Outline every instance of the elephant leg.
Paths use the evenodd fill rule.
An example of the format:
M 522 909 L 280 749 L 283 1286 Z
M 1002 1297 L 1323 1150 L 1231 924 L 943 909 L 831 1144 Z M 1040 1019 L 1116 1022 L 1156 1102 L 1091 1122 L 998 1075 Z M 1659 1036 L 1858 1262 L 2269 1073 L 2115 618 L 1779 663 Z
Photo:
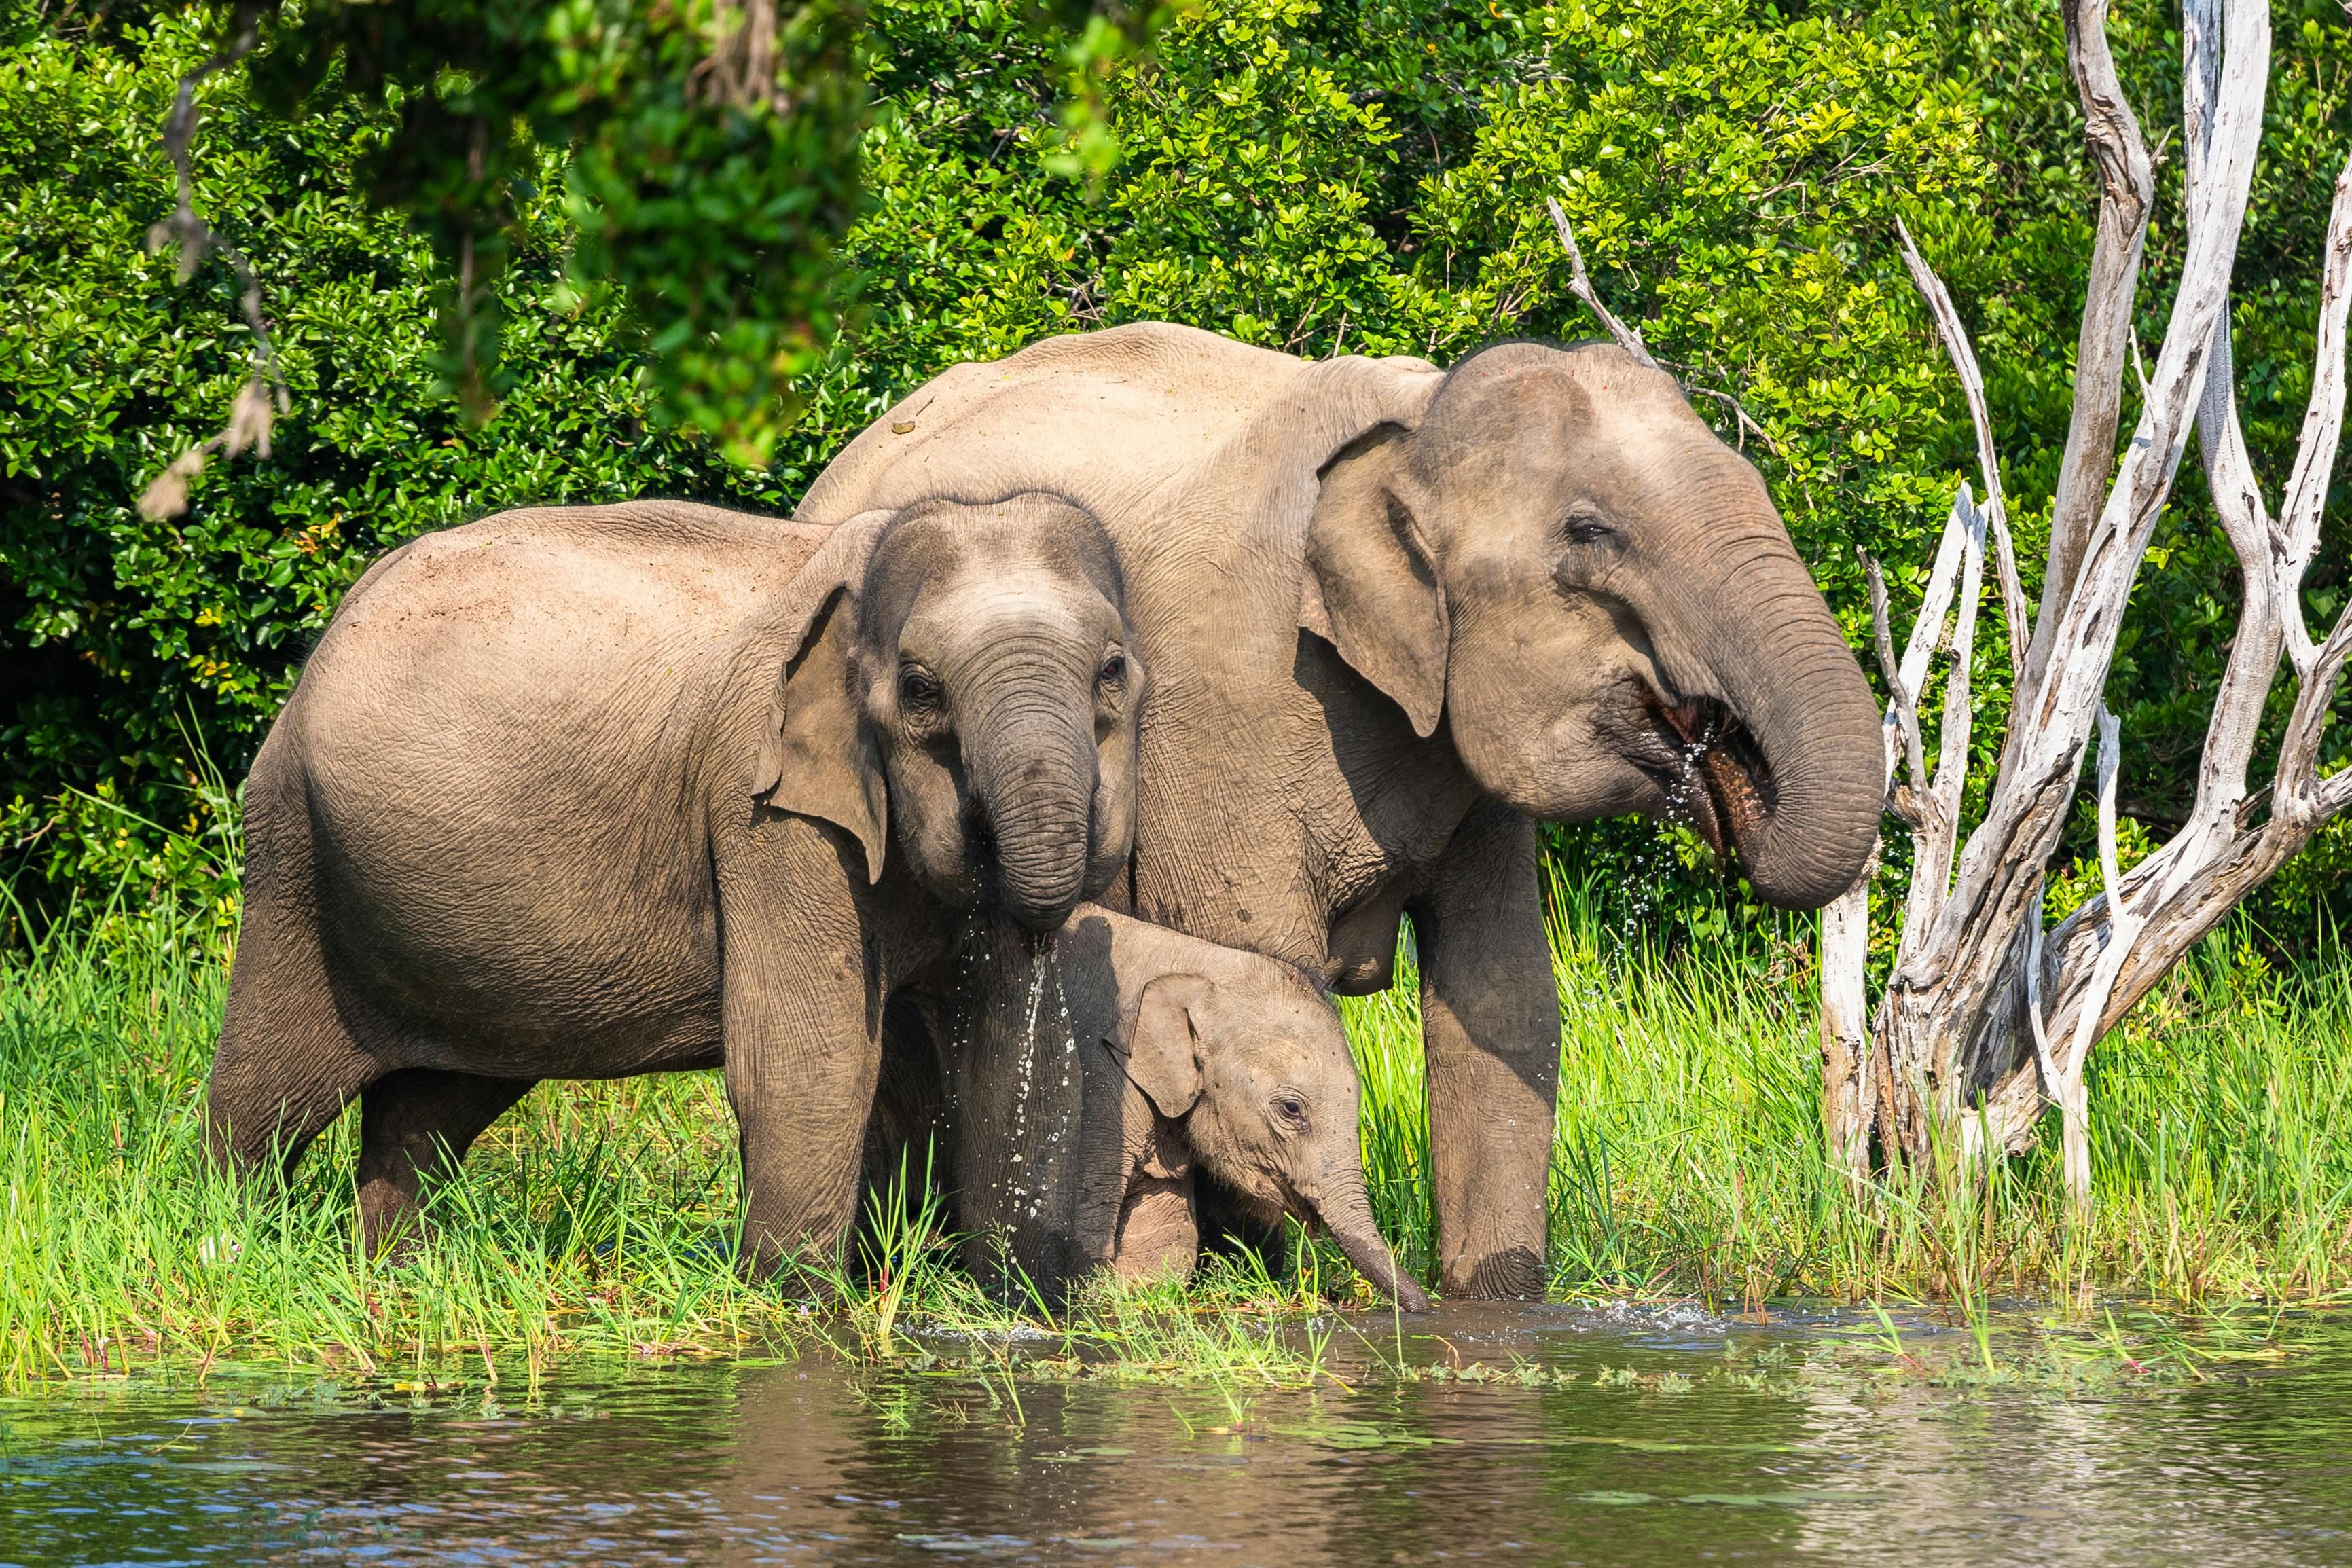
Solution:
M 1189 1171 L 1177 1176 L 1145 1176 L 1139 1178 L 1121 1209 L 1113 1267 L 1120 1281 L 1135 1284 L 1189 1280 L 1198 1260 L 1200 1234 L 1195 1210 L 1192 1176 Z
M 756 1277 L 763 1277 L 793 1257 L 821 1264 L 835 1258 L 856 1216 L 862 1153 L 880 1058 L 878 1032 L 863 1025 L 864 999 L 848 996 L 825 1018 L 735 1021 L 731 1004 L 725 1077 L 738 1122 L 744 1185 L 744 1223 L 741 1255 Z
M 1546 1285 L 1548 1195 L 1560 1048 L 1559 1003 L 1545 940 L 1533 823 L 1491 800 L 1475 807 L 1454 838 L 1432 887 L 1409 905 L 1420 953 L 1433 1183 L 1444 1291 L 1475 1297 L 1541 1296 Z
M 387 1073 L 362 1092 L 362 1145 L 358 1164 L 358 1207 L 363 1244 L 372 1254 L 407 1228 L 422 1224 L 417 1207 L 422 1181 L 451 1173 L 481 1132 L 528 1092 L 536 1080 L 481 1077 L 432 1069 L 405 1069 Z
M 205 1148 L 215 1165 L 244 1177 L 277 1164 L 281 1176 L 289 1175 L 304 1149 L 383 1068 L 350 1029 L 330 979 L 316 907 L 310 820 L 299 781 L 266 747 L 247 789 L 247 868 L 245 904 L 219 1040 L 208 1077 L 205 1109 Z
M 763 820 L 740 843 L 720 845 L 721 997 L 725 1082 L 738 1122 L 744 1185 L 744 1227 L 740 1257 L 757 1278 L 796 1257 L 819 1264 L 834 1261 L 856 1216 L 861 1166 L 880 1066 L 882 1019 L 887 991 L 876 943 L 868 942 L 845 858 L 806 818 Z
M 945 1097 L 938 1040 L 942 1037 L 931 1009 L 910 990 L 902 990 L 890 997 L 884 1012 L 882 1051 L 877 1090 L 866 1138 L 864 1166 L 867 1186 L 885 1189 L 899 1180 L 902 1171 L 910 1188 L 922 1183 L 928 1171 L 933 1190 L 950 1190 Z

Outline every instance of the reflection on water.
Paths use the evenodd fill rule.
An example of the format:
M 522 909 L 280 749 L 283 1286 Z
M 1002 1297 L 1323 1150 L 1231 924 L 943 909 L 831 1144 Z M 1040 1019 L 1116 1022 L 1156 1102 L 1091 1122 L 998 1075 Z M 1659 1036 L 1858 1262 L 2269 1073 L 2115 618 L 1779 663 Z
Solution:
M 2032 1385 L 1954 1393 L 1896 1377 L 1783 1377 L 1753 1388 L 1717 1375 L 1726 1355 L 1818 1346 L 1830 1328 L 1733 1324 L 1702 1315 L 1454 1308 L 1405 1324 L 1412 1359 L 1566 1369 L 1574 1382 L 1326 1385 L 1308 1394 L 1186 1389 L 1020 1383 L 1017 1422 L 1005 1393 L 957 1373 L 849 1373 L 828 1362 L 626 1367 L 520 1388 L 431 1393 L 215 1370 L 202 1390 L 114 1381 L 0 1401 L 0 1562 L 914 1562 L 968 1555 L 1005 1562 L 1276 1564 L 1496 1559 L 1546 1563 L 2352 1563 L 2352 1333 L 2313 1328 L 2300 1354 L 2259 1378 L 2062 1396 Z

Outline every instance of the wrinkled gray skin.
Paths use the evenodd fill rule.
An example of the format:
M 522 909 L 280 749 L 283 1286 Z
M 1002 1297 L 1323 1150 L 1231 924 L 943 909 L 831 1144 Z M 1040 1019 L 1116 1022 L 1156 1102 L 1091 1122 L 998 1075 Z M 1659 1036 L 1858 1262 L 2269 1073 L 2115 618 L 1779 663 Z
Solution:
M 886 1111 L 877 1134 L 887 1166 L 909 1145 L 951 1151 L 953 1184 L 1005 1195 L 1027 1221 L 1010 1238 L 1022 1275 L 1055 1290 L 1100 1267 L 1130 1281 L 1190 1275 L 1198 1251 L 1195 1175 L 1210 1175 L 1256 1220 L 1270 1225 L 1287 1216 L 1324 1229 L 1367 1279 L 1409 1311 L 1426 1308 L 1426 1294 L 1399 1269 L 1373 1222 L 1359 1145 L 1359 1087 L 1347 1040 L 1332 1003 L 1293 967 L 1084 904 L 1057 934 L 1036 939 L 1004 923 L 978 928 L 956 972 L 965 998 L 934 1071 L 948 1097 L 919 1128 L 893 1126 Z M 967 1241 L 967 1260 L 983 1279 L 1003 1286 L 999 1238 L 982 1233 Z M 1039 1072 L 1072 1082 L 1075 1096 L 1034 1096 Z
M 1541 1291 L 1558 1051 L 1558 1007 L 1543 942 L 1533 822 L 1678 813 L 1738 857 L 1759 893 L 1786 907 L 1817 906 L 1849 886 L 1870 852 L 1880 809 L 1882 743 L 1870 692 L 1755 471 L 1697 419 L 1671 380 L 1608 346 L 1497 345 L 1441 372 L 1417 359 L 1297 361 L 1186 328 L 1141 324 L 1040 342 L 1004 361 L 949 370 L 869 427 L 814 485 L 797 515 L 824 522 L 913 497 L 1048 485 L 1088 505 L 1119 547 L 1139 644 L 1154 674 L 1132 873 L 1108 897 L 1147 918 L 1292 962 L 1355 994 L 1389 985 L 1401 914 L 1411 914 L 1419 943 L 1442 1287 L 1450 1294 L 1529 1295 Z M 1017 1226 L 1020 1216 L 982 1202 L 965 1223 Z
M 247 785 L 247 907 L 206 1110 L 210 1146 L 238 1170 L 293 1158 L 354 1094 L 363 1100 L 359 1208 L 371 1246 L 410 1216 L 420 1182 L 542 1077 L 605 1077 L 723 1064 L 745 1164 L 747 1260 L 763 1267 L 803 1244 L 832 1247 L 851 1219 L 887 998 L 939 966 L 974 905 L 1049 930 L 1122 867 L 1131 834 L 1136 725 L 1144 677 L 1122 617 L 1117 561 L 1091 517 L 1050 496 L 980 505 L 911 505 L 826 529 L 668 503 L 512 512 L 414 541 L 378 563 L 345 599 L 263 747 Z

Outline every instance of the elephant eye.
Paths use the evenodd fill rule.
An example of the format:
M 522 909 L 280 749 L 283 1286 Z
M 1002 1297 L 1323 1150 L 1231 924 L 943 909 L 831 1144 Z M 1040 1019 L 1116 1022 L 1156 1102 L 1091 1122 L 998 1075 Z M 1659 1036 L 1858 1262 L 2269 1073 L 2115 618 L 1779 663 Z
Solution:
M 899 697 L 902 706 L 917 714 L 928 714 L 937 710 L 942 696 L 942 689 L 937 678 L 919 665 L 908 664 L 901 667 L 898 682 Z
M 1561 535 L 1568 542 L 1579 545 L 1593 545 L 1606 542 L 1616 537 L 1617 531 L 1612 526 L 1595 514 L 1584 510 L 1570 514 L 1561 523 Z
M 1097 679 L 1100 685 L 1114 688 L 1125 680 L 1128 671 L 1128 662 L 1123 653 L 1114 650 L 1104 660 L 1098 671 Z
M 1273 1108 L 1277 1117 L 1296 1130 L 1304 1131 L 1307 1125 L 1307 1109 L 1303 1101 L 1296 1095 L 1286 1094 L 1276 1096 L 1273 1103 Z

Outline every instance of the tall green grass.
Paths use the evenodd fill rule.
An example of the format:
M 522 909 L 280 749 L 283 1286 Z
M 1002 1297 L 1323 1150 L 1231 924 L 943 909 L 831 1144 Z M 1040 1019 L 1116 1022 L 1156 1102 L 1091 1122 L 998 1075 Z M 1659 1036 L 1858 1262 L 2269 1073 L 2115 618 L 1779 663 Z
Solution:
M 536 1093 L 486 1135 L 463 1180 L 443 1186 L 433 1206 L 442 1234 L 467 1244 L 422 1247 L 396 1268 L 381 1267 L 353 1245 L 355 1111 L 317 1142 L 286 1202 L 267 1202 L 213 1176 L 201 1155 L 201 1097 L 226 979 L 220 956 L 159 922 L 107 938 L 62 932 L 0 969 L 0 1375 L 19 1376 L 156 1354 L 263 1354 L 373 1366 L 384 1358 L 488 1345 L 530 1358 L 561 1343 L 652 1351 L 750 1332 L 772 1302 L 739 1282 L 729 1267 L 735 1183 L 725 1101 L 706 1076 L 656 1077 Z
M 651 1355 L 718 1352 L 822 1333 L 856 1353 L 882 1354 L 913 1324 L 946 1324 L 1000 1337 L 1013 1319 L 961 1277 L 919 1192 L 882 1207 L 835 1278 L 748 1283 L 731 1267 L 737 1196 L 732 1121 L 712 1074 L 542 1086 L 483 1137 L 461 1176 L 431 1195 L 435 1238 L 394 1263 L 361 1254 L 352 1228 L 353 1117 L 323 1135 L 283 1202 L 217 1181 L 200 1157 L 201 1095 L 226 980 L 215 925 L 115 912 L 0 957 L 0 1380 L 169 1358 L 263 1356 L 387 1371 L 469 1357 L 483 1376 L 510 1376 L 570 1351 Z M 1561 1114 L 1552 1186 L 1552 1280 L 1560 1293 L 1699 1294 L 1730 1304 L 1795 1294 L 1847 1298 L 2135 1295 L 2186 1303 L 2324 1297 L 2352 1287 L 2352 1144 L 2334 1134 L 2352 1117 L 2352 968 L 2339 961 L 2277 976 L 2226 940 L 2210 941 L 2095 1057 L 2092 1086 L 2095 1206 L 2087 1224 L 2069 1221 L 2055 1156 L 2042 1152 L 1959 1181 L 1856 1187 L 1824 1163 L 1816 1116 L 1813 981 L 1801 952 L 1658 957 L 1604 936 L 1587 901 L 1556 888 L 1550 941 L 1563 1017 Z M 1056 1328 L 1139 1366 L 1210 1360 L 1266 1378 L 1297 1367 L 1207 1309 L 1273 1312 L 1352 1294 L 1346 1265 L 1295 1242 L 1265 1267 L 1221 1263 L 1190 1294 L 1094 1292 Z M 1393 992 L 1344 1004 L 1363 1075 L 1366 1163 L 1383 1227 L 1426 1279 L 1433 1260 L 1415 981 L 1408 960 Z
M 2070 1220 L 2053 1134 L 2024 1159 L 1900 1182 L 1857 1185 L 1825 1161 L 1818 1115 L 1817 984 L 1807 953 L 1742 948 L 1664 957 L 1604 931 L 1591 899 L 1556 881 L 1549 913 L 1552 962 L 1562 1004 L 1561 1093 L 1550 1196 L 1551 1279 L 1556 1291 L 1696 1295 L 1745 1305 L 1789 1294 L 1843 1299 L 2135 1296 L 2200 1307 L 2243 1299 L 2312 1300 L 2352 1290 L 2352 1142 L 2337 1131 L 2352 1127 L 2352 965 L 2342 953 L 2281 976 L 2232 933 L 2212 936 L 2096 1051 L 2090 1074 L 2095 1203 L 2087 1224 Z M 1367 1171 L 1384 1229 L 1424 1272 L 1433 1257 L 1415 976 L 1407 955 L 1394 991 L 1343 1004 L 1362 1073 Z
M 822 1342 L 856 1357 L 903 1353 L 908 1329 L 945 1330 L 993 1344 L 1009 1369 L 1008 1333 L 1022 1331 L 1027 1355 L 1083 1351 L 1096 1365 L 1153 1368 L 1233 1384 L 1297 1382 L 1314 1375 L 1316 1349 L 1268 1339 L 1263 1323 L 1315 1306 L 1317 1270 L 1217 1259 L 1191 1290 L 1093 1288 L 1067 1312 L 992 1301 L 955 1264 L 940 1207 L 918 1172 L 874 1195 L 867 1219 L 838 1264 L 752 1283 L 733 1268 L 739 1190 L 733 1120 L 715 1072 L 541 1086 L 483 1135 L 457 1176 L 428 1193 L 429 1235 L 394 1258 L 368 1257 L 353 1234 L 356 1109 L 316 1141 L 282 1199 L 219 1178 L 202 1155 L 202 1096 L 226 982 L 217 926 L 184 912 L 112 909 L 55 929 L 29 950 L 0 951 L 0 1382 L 121 1369 L 159 1359 L 268 1358 L 430 1380 L 464 1356 L 476 1381 L 532 1376 L 548 1357 L 579 1352 L 656 1357 Z

